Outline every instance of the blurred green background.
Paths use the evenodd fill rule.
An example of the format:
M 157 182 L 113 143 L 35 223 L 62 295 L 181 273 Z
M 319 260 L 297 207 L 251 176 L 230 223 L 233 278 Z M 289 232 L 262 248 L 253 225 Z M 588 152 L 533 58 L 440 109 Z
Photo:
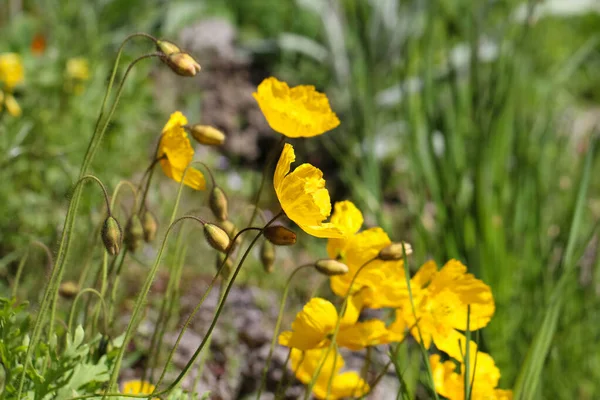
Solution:
M 463 260 L 471 272 L 491 286 L 496 300 L 496 315 L 481 335 L 482 348 L 492 354 L 502 372 L 501 388 L 514 387 L 525 362 L 536 364 L 540 381 L 530 389 L 535 399 L 595 399 L 600 397 L 600 253 L 598 244 L 600 200 L 597 157 L 590 156 L 591 179 L 587 193 L 580 193 L 585 158 L 600 127 L 600 7 L 596 1 L 523 1 L 415 0 L 193 0 L 183 1 L 135 0 L 70 1 L 65 0 L 1 0 L 0 5 L 0 53 L 18 52 L 25 65 L 25 80 L 14 92 L 23 112 L 19 118 L 0 111 L 0 267 L 3 291 L 8 285 L 19 251 L 35 238 L 53 247 L 63 222 L 70 192 L 88 143 L 118 46 L 128 34 L 140 31 L 179 42 L 197 58 L 204 69 L 194 83 L 174 79 L 158 62 L 140 63 L 127 82 L 116 117 L 105 138 L 92 171 L 111 188 L 121 179 L 139 179 L 153 151 L 159 132 L 171 112 L 180 108 L 190 120 L 213 124 L 226 132 L 230 143 L 220 152 L 199 152 L 234 199 L 234 208 L 242 214 L 256 184 L 265 156 L 276 135 L 268 131 L 249 95 L 263 78 L 272 74 L 292 84 L 311 84 L 328 93 L 342 126 L 314 140 L 296 141 L 303 158 L 323 169 L 333 200 L 352 199 L 365 214 L 368 226 L 382 225 L 394 240 L 408 240 L 414 248 L 411 269 L 430 257 L 441 263 L 452 257 Z M 170 212 L 174 189 L 164 190 L 167 180 L 163 177 L 150 197 L 159 214 Z M 324 243 L 306 238 L 290 258 L 323 256 Z M 78 81 L 67 73 L 68 61 L 83 56 L 89 65 L 89 78 Z M 90 221 L 98 221 L 102 198 L 87 193 L 86 204 Z M 284 279 L 264 280 L 257 266 L 244 276 L 248 283 L 278 286 Z M 124 59 L 153 50 L 146 42 L 129 43 Z M 539 332 L 550 332 L 545 350 L 531 349 Z M 582 223 L 572 226 L 579 198 Z M 80 222 L 82 232 L 89 230 L 89 223 Z M 265 197 L 265 209 L 273 202 Z M 88 243 L 79 243 L 80 253 Z

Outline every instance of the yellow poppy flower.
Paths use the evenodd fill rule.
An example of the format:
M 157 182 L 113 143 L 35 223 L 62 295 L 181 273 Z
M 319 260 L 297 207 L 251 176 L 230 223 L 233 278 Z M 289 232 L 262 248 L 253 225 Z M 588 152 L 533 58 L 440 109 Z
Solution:
M 295 153 L 292 145 L 286 143 L 277 164 L 273 180 L 274 188 L 282 208 L 286 215 L 308 234 L 319 238 L 343 237 L 344 233 L 331 222 L 327 223 L 323 222 L 331 214 L 331 205 L 329 193 L 325 187 L 322 171 L 310 164 L 305 163 L 297 167 L 294 171 L 290 172 L 290 166 L 295 160 Z
M 354 371 L 350 371 L 339 373 L 345 364 L 343 358 L 334 350 L 328 352 L 328 349 L 323 349 L 311 350 L 303 352 L 292 348 L 290 357 L 292 369 L 299 380 L 305 384 L 309 384 L 315 371 L 322 362 L 323 365 L 313 387 L 313 393 L 316 398 L 323 399 L 335 400 L 348 397 L 360 397 L 366 394 L 370 391 L 369 385 L 362 379 L 358 373 Z M 331 387 L 327 397 L 329 382 L 332 374 Z
M 392 243 L 387 234 L 380 227 L 365 230 L 349 237 L 345 240 L 336 242 L 328 241 L 328 253 L 330 258 L 338 258 L 348 266 L 349 272 L 343 275 L 331 277 L 330 284 L 332 291 L 339 296 L 345 296 L 349 289 L 352 279 L 356 276 L 352 289 L 352 294 L 360 290 L 366 307 L 373 308 L 391 307 L 395 308 L 401 306 L 408 295 L 403 261 L 383 261 L 379 260 L 369 261 L 377 257 L 379 251 Z M 369 262 L 360 272 L 356 277 L 360 267 Z
M 169 177 L 177 182 L 181 182 L 186 167 L 192 162 L 194 151 L 188 138 L 183 126 L 187 124 L 187 119 L 182 113 L 177 111 L 171 115 L 169 120 L 163 129 L 157 155 L 164 173 Z M 206 185 L 204 175 L 198 170 L 193 168 L 189 168 L 184 179 L 184 184 L 196 190 L 204 190 Z
M 10 91 L 24 80 L 24 71 L 21 57 L 15 53 L 4 53 L 0 55 L 0 82 L 2 82 L 6 90 Z
M 487 325 L 494 313 L 495 306 L 490 287 L 470 274 L 466 273 L 467 269 L 463 264 L 456 260 L 449 260 L 439 272 L 436 265 L 433 261 L 425 263 L 411 281 L 415 311 L 414 313 L 409 299 L 404 298 L 403 304 L 396 312 L 396 321 L 390 326 L 390 330 L 399 333 L 412 326 L 411 334 L 419 341 L 422 335 L 424 347 L 429 348 L 432 341 L 439 349 L 459 360 L 465 351 L 460 349 L 458 343 L 464 348 L 465 341 L 463 335 L 455 330 L 466 330 L 468 305 L 470 306 L 469 329 L 474 331 Z M 419 330 L 415 325 L 418 319 Z
M 253 95 L 266 119 L 272 129 L 290 138 L 317 136 L 338 126 L 340 122 L 335 113 L 331 110 L 327 96 L 316 91 L 313 85 L 290 87 L 286 83 L 271 77 L 266 79 L 258 86 L 257 91 Z
M 146 381 L 138 380 L 131 380 L 123 383 L 123 391 L 122 389 L 123 394 L 152 394 L 155 389 L 155 385 L 152 384 Z
M 307 350 L 329 346 L 331 336 L 334 332 L 338 317 L 337 311 L 333 304 L 323 298 L 312 298 L 297 315 L 292 325 L 292 330 L 281 333 L 279 337 L 279 344 L 302 350 Z M 340 326 L 336 340 L 338 346 L 344 347 L 354 350 L 359 350 L 369 346 L 390 343 L 390 334 L 382 321 L 376 319 L 363 322 L 357 322 L 362 306 L 362 300 L 358 297 L 349 299 L 346 312 L 340 322 Z
M 471 372 L 470 379 L 473 383 L 471 390 L 471 399 L 476 400 L 512 400 L 512 391 L 499 389 L 496 388 L 500 377 L 500 372 L 490 355 L 482 352 L 473 355 L 470 365 Z M 439 394 L 450 400 L 462 400 L 465 398 L 464 387 L 464 365 L 461 364 L 459 373 L 455 372 L 456 364 L 452 361 L 440 362 L 440 355 L 430 355 L 430 361 L 435 389 Z

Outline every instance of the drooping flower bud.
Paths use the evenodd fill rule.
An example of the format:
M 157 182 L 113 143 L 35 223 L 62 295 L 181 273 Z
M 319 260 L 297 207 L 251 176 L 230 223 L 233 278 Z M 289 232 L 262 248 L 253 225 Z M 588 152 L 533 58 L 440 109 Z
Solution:
M 228 201 L 224 191 L 218 186 L 214 186 L 210 192 L 209 201 L 209 205 L 212 211 L 214 216 L 221 221 L 226 221 L 228 217 Z M 230 232 L 226 230 L 227 233 L 231 233 Z
M 187 53 L 183 52 L 177 52 L 166 55 L 161 58 L 175 73 L 181 76 L 192 77 L 196 75 L 201 69 L 201 67 L 195 60 L 192 56 Z
M 405 242 L 398 243 L 393 243 L 384 248 L 379 252 L 378 257 L 380 260 L 387 261 L 397 261 L 403 259 L 404 256 L 403 247 L 406 252 L 406 255 L 410 255 L 412 253 L 412 249 L 411 245 Z
M 178 46 L 171 42 L 166 40 L 157 40 L 156 43 L 157 49 L 161 52 L 167 56 L 168 56 L 174 53 L 179 53 L 182 51 L 181 50 Z
M 219 130 L 211 126 L 205 125 L 196 124 L 196 125 L 189 126 L 188 130 L 195 140 L 204 145 L 213 146 L 218 146 L 222 145 L 225 141 L 225 134 Z
M 67 281 L 60 284 L 58 292 L 60 296 L 67 299 L 71 299 L 75 297 L 79 292 L 79 287 L 77 283 L 72 281 Z
M 111 255 L 116 255 L 120 250 L 122 238 L 122 231 L 119 223 L 112 215 L 106 218 L 103 226 L 101 234 L 103 242 L 107 251 Z
M 221 275 L 223 279 L 228 279 L 231 274 L 233 271 L 233 262 L 230 257 L 228 257 L 222 270 L 221 271 Z M 222 265 L 225 258 L 227 256 L 221 253 L 217 253 L 216 262 L 215 267 L 218 272 Z
M 141 221 L 144 235 L 144 239 L 147 243 L 151 242 L 155 239 L 158 228 L 158 224 L 155 217 L 151 211 L 147 210 L 143 213 Z
M 332 259 L 322 259 L 315 262 L 315 268 L 320 272 L 328 276 L 333 276 L 346 274 L 349 270 L 347 265 L 339 261 Z
M 134 252 L 141 246 L 144 238 L 144 231 L 143 226 L 140 219 L 137 214 L 133 214 L 129 219 L 125 229 L 125 242 L 129 249 Z
M 275 259 L 275 248 L 272 243 L 267 240 L 264 240 L 261 247 L 260 252 L 260 256 L 261 262 L 266 273 L 270 273 L 273 271 L 273 267 Z
M 296 234 L 292 231 L 284 226 L 278 225 L 274 225 L 266 228 L 263 232 L 264 236 L 272 243 L 279 246 L 283 246 L 292 245 L 296 243 Z
M 231 243 L 229 235 L 222 229 L 216 225 L 207 222 L 204 226 L 204 231 L 206 239 L 210 246 L 219 251 L 225 253 L 228 249 Z

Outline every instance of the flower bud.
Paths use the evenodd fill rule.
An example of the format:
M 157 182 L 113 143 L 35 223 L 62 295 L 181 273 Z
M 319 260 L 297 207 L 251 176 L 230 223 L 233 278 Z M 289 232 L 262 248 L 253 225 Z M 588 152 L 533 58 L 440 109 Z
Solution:
M 393 243 L 384 248 L 379 252 L 378 257 L 380 260 L 387 261 L 395 261 L 403 259 L 404 255 L 403 252 L 403 247 L 406 251 L 406 255 L 410 255 L 412 252 L 412 248 L 410 244 L 403 242 L 398 243 Z
M 273 271 L 273 267 L 275 259 L 275 248 L 272 243 L 265 239 L 262 244 L 260 251 L 260 256 L 261 262 L 266 273 L 270 273 Z
M 174 53 L 179 53 L 182 51 L 181 50 L 178 46 L 171 42 L 166 40 L 157 40 L 156 43 L 157 49 L 161 52 L 167 56 L 168 56 Z
M 125 242 L 129 249 L 134 253 L 142 244 L 144 236 L 144 231 L 143 226 L 140 219 L 137 214 L 133 214 L 129 220 L 125 229 Z
M 276 225 L 267 227 L 263 232 L 264 236 L 273 244 L 281 246 L 292 245 L 296 243 L 296 234 L 291 230 L 280 225 Z
M 221 275 L 223 279 L 228 279 L 231 274 L 233 270 L 233 263 L 231 259 L 231 257 L 228 257 L 226 262 L 221 271 Z M 225 259 L 226 255 L 219 253 L 217 253 L 216 262 L 215 266 L 217 271 L 220 269 L 222 264 Z
M 120 225 L 114 217 L 110 216 L 105 220 L 102 230 L 101 234 L 103 242 L 107 251 L 111 255 L 116 255 L 120 250 L 122 238 L 122 231 Z
M 201 70 L 201 66 L 196 62 L 192 56 L 187 53 L 183 52 L 178 52 L 163 56 L 162 59 L 175 73 L 181 76 L 193 77 Z
M 343 263 L 333 259 L 322 259 L 315 262 L 315 268 L 320 272 L 328 276 L 333 276 L 346 274 L 349 270 L 347 265 Z
M 207 222 L 204 226 L 204 231 L 206 239 L 210 246 L 219 251 L 225 253 L 228 249 L 231 243 L 229 235 L 222 229 L 216 225 Z
M 196 124 L 189 127 L 188 129 L 193 138 L 201 144 L 211 146 L 218 146 L 222 145 L 225 141 L 225 134 L 219 130 L 211 126 L 205 125 Z
M 228 203 L 227 198 L 223 190 L 218 186 L 214 186 L 210 193 L 209 200 L 209 205 L 212 211 L 214 216 L 221 221 L 226 221 L 228 217 Z M 230 231 L 225 231 L 230 235 Z
M 143 213 L 141 221 L 144 235 L 144 239 L 147 243 L 151 242 L 155 239 L 157 230 L 158 228 L 158 224 L 154 215 L 149 211 L 147 210 Z
M 75 297 L 79 292 L 79 288 L 78 284 L 72 281 L 67 281 L 60 284 L 58 292 L 60 296 L 67 299 L 71 299 Z

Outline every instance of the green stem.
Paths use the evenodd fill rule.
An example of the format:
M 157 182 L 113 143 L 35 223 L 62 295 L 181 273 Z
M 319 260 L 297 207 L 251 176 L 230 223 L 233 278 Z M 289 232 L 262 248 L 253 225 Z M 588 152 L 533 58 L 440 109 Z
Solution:
M 260 400 L 260 396 L 265 387 L 268 370 L 269 369 L 272 357 L 283 317 L 283 314 L 289 290 L 292 280 L 296 274 L 296 273 L 305 268 L 314 266 L 314 263 L 299 266 L 289 276 L 284 289 L 283 295 L 281 300 L 273 337 L 270 346 L 269 352 L 263 370 L 261 382 L 256 398 L 258 400 Z
M 217 272 L 197 305 L 187 319 L 179 333 L 178 337 L 168 357 L 160 377 L 155 387 L 159 387 L 163 380 L 167 369 L 175 353 L 184 334 L 196 313 L 197 313 L 212 289 L 216 281 L 220 276 L 234 248 L 230 247 Z M 258 229 L 261 228 L 244 228 L 232 239 L 232 244 L 242 234 L 251 230 Z
M 29 255 L 29 251 L 26 251 L 19 263 L 15 277 L 14 284 L 13 282 L 12 296 L 10 296 L 14 299 L 16 299 L 18 293 L 18 289 L 22 272 Z
M 67 331 L 70 335 L 71 332 L 73 320 L 76 311 L 76 307 L 79 300 L 82 295 L 86 293 L 91 293 L 95 294 L 99 298 L 101 307 L 103 312 L 103 317 L 104 333 L 106 333 L 108 325 L 107 322 L 107 314 L 106 305 L 102 296 L 96 289 L 91 288 L 87 288 L 80 291 L 75 298 L 72 304 L 68 322 L 67 327 Z
M 182 216 L 171 223 L 165 235 L 153 266 L 150 271 L 136 300 L 135 307 L 126 331 L 122 346 L 119 350 L 110 379 L 108 387 L 109 392 L 115 386 L 119 374 L 124 353 L 130 341 L 134 331 L 137 327 L 138 319 L 140 316 L 141 310 L 145 302 L 151 286 L 158 269 L 170 233 L 176 224 L 182 221 L 189 219 L 194 220 L 204 225 L 206 222 L 195 216 Z M 106 398 L 106 393 L 102 398 Z

